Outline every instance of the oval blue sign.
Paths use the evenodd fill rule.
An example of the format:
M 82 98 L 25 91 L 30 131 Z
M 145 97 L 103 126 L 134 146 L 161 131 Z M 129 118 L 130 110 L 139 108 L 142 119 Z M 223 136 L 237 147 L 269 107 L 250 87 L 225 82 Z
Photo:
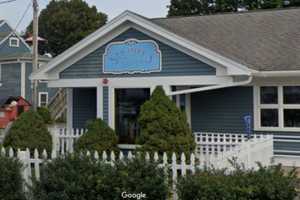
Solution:
M 161 71 L 161 53 L 158 45 L 155 41 L 149 40 L 142 40 L 130 39 L 123 42 L 116 42 L 109 44 L 106 48 L 105 53 L 103 57 L 103 72 L 106 73 L 122 74 L 123 73 L 144 73 L 157 72 Z

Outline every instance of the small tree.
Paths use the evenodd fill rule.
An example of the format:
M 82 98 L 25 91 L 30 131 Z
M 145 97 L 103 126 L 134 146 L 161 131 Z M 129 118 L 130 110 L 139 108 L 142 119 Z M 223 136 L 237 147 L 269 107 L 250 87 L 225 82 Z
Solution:
M 52 139 L 50 134 L 47 129 L 47 127 L 42 118 L 37 112 L 31 111 L 23 112 L 20 117 L 14 122 L 6 137 L 5 137 L 3 145 L 7 148 L 9 146 L 16 149 L 18 148 L 23 149 L 28 148 L 32 150 L 36 148 L 41 152 L 45 149 L 47 152 L 51 152 L 52 146 Z
M 87 127 L 88 131 L 81 136 L 78 140 L 75 145 L 75 149 L 76 151 L 85 150 L 102 152 L 103 151 L 108 151 L 117 150 L 118 139 L 116 133 L 101 119 L 97 119 L 88 122 Z
M 191 154 L 195 149 L 195 141 L 186 119 L 185 113 L 182 112 L 170 98 L 166 96 L 162 87 L 157 87 L 153 93 L 150 100 L 146 102 L 141 108 L 139 119 L 138 119 L 141 130 L 141 134 L 137 139 L 137 143 L 142 145 L 141 150 L 149 151 L 166 152 L 170 153 L 173 152 Z

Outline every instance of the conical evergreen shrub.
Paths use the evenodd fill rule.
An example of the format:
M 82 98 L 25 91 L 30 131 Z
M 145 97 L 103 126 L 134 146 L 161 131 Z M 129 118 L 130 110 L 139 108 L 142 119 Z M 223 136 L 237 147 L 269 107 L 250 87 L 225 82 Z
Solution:
M 117 150 L 118 139 L 116 134 L 113 129 L 112 129 L 101 119 L 95 119 L 97 120 L 92 120 L 87 123 L 87 127 L 88 131 L 81 136 L 77 141 L 75 145 L 75 150 L 78 151 L 86 151 L 88 150 L 93 152 L 94 151 L 98 151 L 99 153 L 103 151 L 117 151 L 118 149 Z
M 12 126 L 4 140 L 3 147 L 11 147 L 15 149 L 19 148 L 24 150 L 24 149 L 28 148 L 33 151 L 36 147 L 40 153 L 45 149 L 50 154 L 52 147 L 52 138 L 42 117 L 36 112 L 30 110 L 21 114 L 21 115 L 17 120 L 13 122 Z
M 157 87 L 154 91 L 150 99 L 142 105 L 141 110 L 138 121 L 140 126 L 140 134 L 137 139 L 137 143 L 141 145 L 141 150 L 145 151 L 149 151 L 153 152 L 156 151 L 160 153 L 164 152 L 171 153 L 173 152 L 190 154 L 190 153 L 194 152 L 196 146 L 192 132 L 187 122 L 186 116 L 176 105 L 170 98 L 166 96 L 162 87 Z

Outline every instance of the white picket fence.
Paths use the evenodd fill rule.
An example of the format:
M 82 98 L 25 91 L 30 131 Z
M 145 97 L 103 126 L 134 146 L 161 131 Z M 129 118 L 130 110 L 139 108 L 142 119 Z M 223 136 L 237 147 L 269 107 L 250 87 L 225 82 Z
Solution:
M 246 169 L 258 168 L 258 162 L 265 166 L 270 166 L 273 161 L 273 135 L 254 134 L 249 138 L 244 134 L 220 133 L 203 133 L 195 133 L 195 140 L 197 145 L 196 150 L 196 155 L 200 160 L 204 166 L 212 166 L 217 169 L 224 168 L 232 168 L 231 159 L 235 158 L 238 164 L 242 164 Z
M 238 163 L 243 164 L 248 169 L 257 167 L 257 161 L 266 166 L 271 165 L 273 154 L 273 135 L 254 134 L 249 138 L 246 134 L 223 133 L 217 133 L 197 132 L 195 134 L 196 150 L 195 155 L 198 160 L 200 169 L 207 166 L 213 166 L 216 168 L 229 168 L 231 165 L 230 160 L 234 157 Z M 52 135 L 53 141 L 53 149 L 60 154 L 64 154 L 67 152 L 73 153 L 74 149 L 74 142 L 87 130 L 83 129 L 73 129 L 69 131 L 65 128 L 55 128 L 49 129 Z
M 236 163 L 242 165 L 247 169 L 257 168 L 256 162 L 260 162 L 263 166 L 268 166 L 272 164 L 273 150 L 273 135 L 253 135 L 249 140 L 244 134 L 205 133 L 195 133 L 195 137 L 197 148 L 195 154 L 187 155 L 181 154 L 179 159 L 174 152 L 170 158 L 165 152 L 160 158 L 157 152 L 151 155 L 147 152 L 144 158 L 150 162 L 158 162 L 160 167 L 164 167 L 170 171 L 173 183 L 173 191 L 175 191 L 175 184 L 179 176 L 185 176 L 189 172 L 194 173 L 198 169 L 203 169 L 208 167 L 212 167 L 216 169 L 221 169 L 226 168 L 229 170 L 234 170 L 230 160 L 235 159 Z M 50 156 L 45 150 L 40 154 L 35 148 L 34 153 L 30 153 L 29 148 L 24 151 L 19 151 L 15 152 L 10 148 L 8 149 L 2 148 L 0 153 L 9 157 L 16 157 L 23 163 L 22 175 L 27 184 L 31 185 L 31 177 L 40 178 L 40 170 L 41 164 L 45 161 L 50 161 L 59 156 L 63 156 L 64 154 L 73 152 L 74 142 L 86 131 L 82 129 L 78 130 L 68 131 L 63 128 L 59 129 L 50 129 L 53 139 L 53 149 Z M 98 160 L 100 160 L 113 165 L 115 161 L 122 160 L 126 158 L 131 159 L 135 156 L 130 150 L 125 156 L 121 151 L 118 156 L 113 152 L 108 153 L 104 152 L 87 152 L 87 155 L 91 156 Z M 176 193 L 173 192 L 174 199 L 176 199 Z
M 27 190 L 27 186 L 30 186 L 32 183 L 32 176 L 38 180 L 40 179 L 41 165 L 46 163 L 59 156 L 65 156 L 56 151 L 52 151 L 51 155 L 47 154 L 46 149 L 40 154 L 37 149 L 35 149 L 33 155 L 28 148 L 24 151 L 17 150 L 16 152 L 11 148 L 6 149 L 2 146 L 0 153 L 3 156 L 14 158 L 18 158 L 23 165 L 22 172 L 23 179 L 25 180 L 24 190 Z M 173 199 L 177 199 L 175 191 L 176 184 L 178 176 L 185 176 L 189 170 L 191 173 L 195 173 L 196 169 L 200 165 L 197 165 L 195 155 L 193 154 L 189 155 L 189 159 L 187 161 L 185 154 L 183 154 L 178 158 L 174 152 L 171 157 L 168 157 L 166 153 L 162 153 L 164 154 L 160 157 L 157 152 L 151 155 L 150 153 L 145 153 L 145 159 L 149 162 L 153 162 L 158 163 L 158 166 L 165 169 L 166 172 L 169 171 L 171 172 L 172 181 L 173 185 Z M 112 165 L 117 161 L 127 159 L 132 159 L 136 156 L 130 151 L 125 155 L 120 151 L 117 157 L 113 151 L 109 153 L 105 152 L 100 153 L 96 151 L 92 152 L 87 151 L 85 154 L 105 163 Z

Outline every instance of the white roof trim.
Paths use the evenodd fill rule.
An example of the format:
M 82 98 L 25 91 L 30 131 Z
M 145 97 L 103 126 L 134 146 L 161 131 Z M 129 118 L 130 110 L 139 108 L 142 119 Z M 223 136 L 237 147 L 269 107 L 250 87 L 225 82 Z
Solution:
M 15 35 L 29 50 L 31 53 L 32 49 L 31 48 L 25 41 L 10 25 L 6 20 L 3 20 L 3 22 L 0 26 L 0 27 L 5 24 L 7 24 L 10 28 L 12 30 L 10 34 L 5 38 L 1 41 L 0 40 L 0 45 L 6 41 L 11 35 Z
M 107 24 L 96 31 L 70 48 L 49 62 L 46 66 L 42 68 L 38 71 L 30 76 L 31 79 L 58 78 L 58 76 L 47 76 L 46 73 L 52 70 L 58 66 L 64 61 L 80 51 L 90 45 L 96 40 L 100 38 L 122 24 L 127 21 L 129 21 L 142 27 L 150 31 L 160 35 L 175 43 L 182 46 L 211 60 L 227 68 L 228 75 L 249 75 L 252 73 L 257 71 L 249 69 L 249 68 L 243 65 L 216 53 L 192 42 L 167 30 L 140 16 L 130 11 L 126 11 L 121 14 L 112 20 Z

